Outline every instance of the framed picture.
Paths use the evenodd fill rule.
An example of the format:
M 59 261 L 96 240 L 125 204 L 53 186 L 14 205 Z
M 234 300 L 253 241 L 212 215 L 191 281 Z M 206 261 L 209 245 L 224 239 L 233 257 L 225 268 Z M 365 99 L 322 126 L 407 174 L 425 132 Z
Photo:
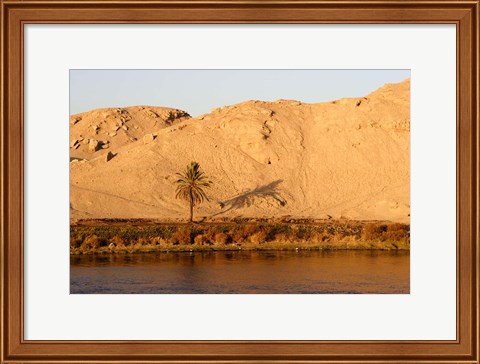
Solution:
M 479 363 L 478 323 L 478 1 L 362 1 L 346 2 L 324 1 L 145 1 L 1 1 L 2 238 L 1 363 L 118 362 L 410 362 Z

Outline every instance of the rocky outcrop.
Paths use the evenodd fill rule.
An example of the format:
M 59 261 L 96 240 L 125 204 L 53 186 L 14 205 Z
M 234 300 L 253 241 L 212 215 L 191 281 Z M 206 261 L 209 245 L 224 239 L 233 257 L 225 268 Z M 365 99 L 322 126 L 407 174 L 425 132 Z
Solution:
M 72 142 L 77 139 L 79 143 L 74 143 L 70 145 L 72 157 L 91 159 L 107 153 L 102 150 L 109 148 L 113 148 L 117 149 L 134 142 L 144 137 L 145 135 L 152 134 L 161 129 L 189 119 L 190 115 L 184 111 L 176 109 L 150 106 L 135 106 L 131 107 L 98 109 L 83 113 L 70 116 L 70 133 Z M 94 143 L 86 145 L 81 143 L 82 139 L 101 141 L 100 145 L 94 146 Z

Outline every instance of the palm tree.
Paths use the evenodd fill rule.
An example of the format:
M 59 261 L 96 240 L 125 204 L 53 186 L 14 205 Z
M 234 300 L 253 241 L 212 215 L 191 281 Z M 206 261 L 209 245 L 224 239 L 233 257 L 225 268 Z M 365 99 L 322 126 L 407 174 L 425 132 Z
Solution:
M 200 165 L 194 161 L 187 166 L 185 172 L 182 174 L 177 172 L 178 179 L 175 183 L 177 184 L 176 191 L 176 198 L 180 198 L 189 202 L 190 206 L 190 222 L 193 222 L 193 207 L 208 199 L 204 189 L 209 188 L 212 183 L 200 168 Z

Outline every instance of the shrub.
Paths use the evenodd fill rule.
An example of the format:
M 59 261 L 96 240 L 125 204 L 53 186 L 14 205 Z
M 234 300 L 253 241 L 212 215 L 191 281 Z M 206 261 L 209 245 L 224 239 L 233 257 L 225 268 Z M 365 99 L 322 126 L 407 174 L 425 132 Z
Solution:
M 103 238 L 99 238 L 99 237 L 95 235 L 91 235 L 87 237 L 86 237 L 82 244 L 81 245 L 81 249 L 84 251 L 92 249 L 96 249 L 100 247 L 106 246 L 108 245 L 108 241 L 107 240 Z
M 215 236 L 216 234 L 213 228 L 211 227 L 205 231 L 202 239 L 204 239 L 207 244 L 214 244 L 215 240 Z
M 227 244 L 229 241 L 229 236 L 227 234 L 223 233 L 216 233 L 215 236 L 214 240 L 216 244 Z
M 148 245 L 148 241 L 147 240 L 143 238 L 140 238 L 135 242 L 132 241 L 132 246 L 133 248 L 138 250 L 147 246 Z
M 381 238 L 383 233 L 385 232 L 387 228 L 386 225 L 381 225 L 374 223 L 368 223 L 370 224 L 366 224 L 363 230 L 362 235 L 362 239 L 365 240 L 376 240 Z
M 76 237 L 70 237 L 70 248 L 79 248 L 81 245 L 83 241 L 83 238 L 81 236 L 77 235 Z
M 280 231 L 277 227 L 273 225 L 274 226 L 266 226 L 262 227 L 261 231 L 265 232 L 265 241 L 271 241 L 275 239 L 275 237 L 276 233 Z
M 176 232 L 172 234 L 171 238 L 174 245 L 184 245 L 193 244 L 193 237 L 190 228 L 182 227 L 178 228 Z
M 124 246 L 125 244 L 124 240 L 120 237 L 120 236 L 116 235 L 110 239 L 109 242 L 113 244 L 117 247 Z
M 248 237 L 256 232 L 261 228 L 259 225 L 255 224 L 245 224 L 242 228 L 242 230 L 244 238 L 248 238 Z
M 275 235 L 275 239 L 274 240 L 278 242 L 290 242 L 290 240 L 291 240 L 287 234 L 283 233 L 279 233 Z
M 409 226 L 405 224 L 398 223 L 394 223 L 387 226 L 387 232 L 400 231 L 409 231 Z
M 266 232 L 261 230 L 255 233 L 249 237 L 249 241 L 254 244 L 260 244 L 265 243 L 267 235 Z
M 387 225 L 383 224 L 376 224 L 372 223 L 366 225 L 363 230 L 362 236 L 363 240 L 371 241 L 375 240 L 386 241 L 400 241 L 409 239 L 409 225 L 397 223 Z
M 232 239 L 234 243 L 241 243 L 245 240 L 245 236 L 242 230 L 238 229 L 234 231 L 232 235 Z
M 387 231 L 385 234 L 384 232 L 384 240 L 395 241 L 399 241 L 408 239 L 409 235 L 409 234 L 407 231 L 403 230 L 395 230 L 391 231 Z
M 197 245 L 205 245 L 209 243 L 209 241 L 205 235 L 201 234 L 200 234 L 196 236 L 195 235 L 194 242 Z
M 307 227 L 303 225 L 299 225 L 297 228 L 296 233 L 296 237 L 301 240 L 306 240 L 311 236 L 310 231 Z
M 246 240 L 252 235 L 260 229 L 260 227 L 256 224 L 244 224 L 235 228 L 233 232 L 231 237 L 234 243 L 240 243 Z
M 316 232 L 312 232 L 310 236 L 310 242 L 315 243 L 320 243 L 325 241 L 329 238 L 332 238 L 332 236 L 326 235 L 322 232 L 320 232 L 314 231 Z
M 164 239 L 161 237 L 156 236 L 152 238 L 151 239 L 151 245 L 155 245 L 154 246 L 158 245 L 162 245 L 166 243 L 165 239 Z
M 135 246 L 141 245 L 139 246 L 144 246 L 149 245 L 149 240 L 145 238 L 140 238 L 136 241 Z

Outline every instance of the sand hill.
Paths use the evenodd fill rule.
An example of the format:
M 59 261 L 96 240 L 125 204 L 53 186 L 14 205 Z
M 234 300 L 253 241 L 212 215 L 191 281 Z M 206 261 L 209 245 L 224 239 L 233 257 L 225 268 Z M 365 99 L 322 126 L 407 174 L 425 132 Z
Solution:
M 290 100 L 279 100 L 274 102 L 250 101 L 213 110 L 209 113 L 192 119 L 186 112 L 177 109 L 141 106 L 96 110 L 71 116 L 71 218 L 156 218 L 173 220 L 188 218 L 187 203 L 175 199 L 175 173 L 183 171 L 190 161 L 196 160 L 214 183 L 209 191 L 210 201 L 195 209 L 197 218 L 251 217 L 342 218 L 369 220 L 409 221 L 410 201 L 410 80 L 396 84 L 387 84 L 366 97 L 313 104 Z
M 70 155 L 71 159 L 87 159 L 108 153 L 107 149 L 110 150 L 115 150 L 125 145 L 136 141 L 165 127 L 171 126 L 177 122 L 190 118 L 189 114 L 180 110 L 169 108 L 145 106 L 137 106 L 125 108 L 112 108 L 98 109 L 88 112 L 70 116 L 70 135 L 71 139 L 70 148 L 71 148 Z M 100 152 L 92 155 L 92 152 Z M 154 138 L 155 134 L 149 138 Z

